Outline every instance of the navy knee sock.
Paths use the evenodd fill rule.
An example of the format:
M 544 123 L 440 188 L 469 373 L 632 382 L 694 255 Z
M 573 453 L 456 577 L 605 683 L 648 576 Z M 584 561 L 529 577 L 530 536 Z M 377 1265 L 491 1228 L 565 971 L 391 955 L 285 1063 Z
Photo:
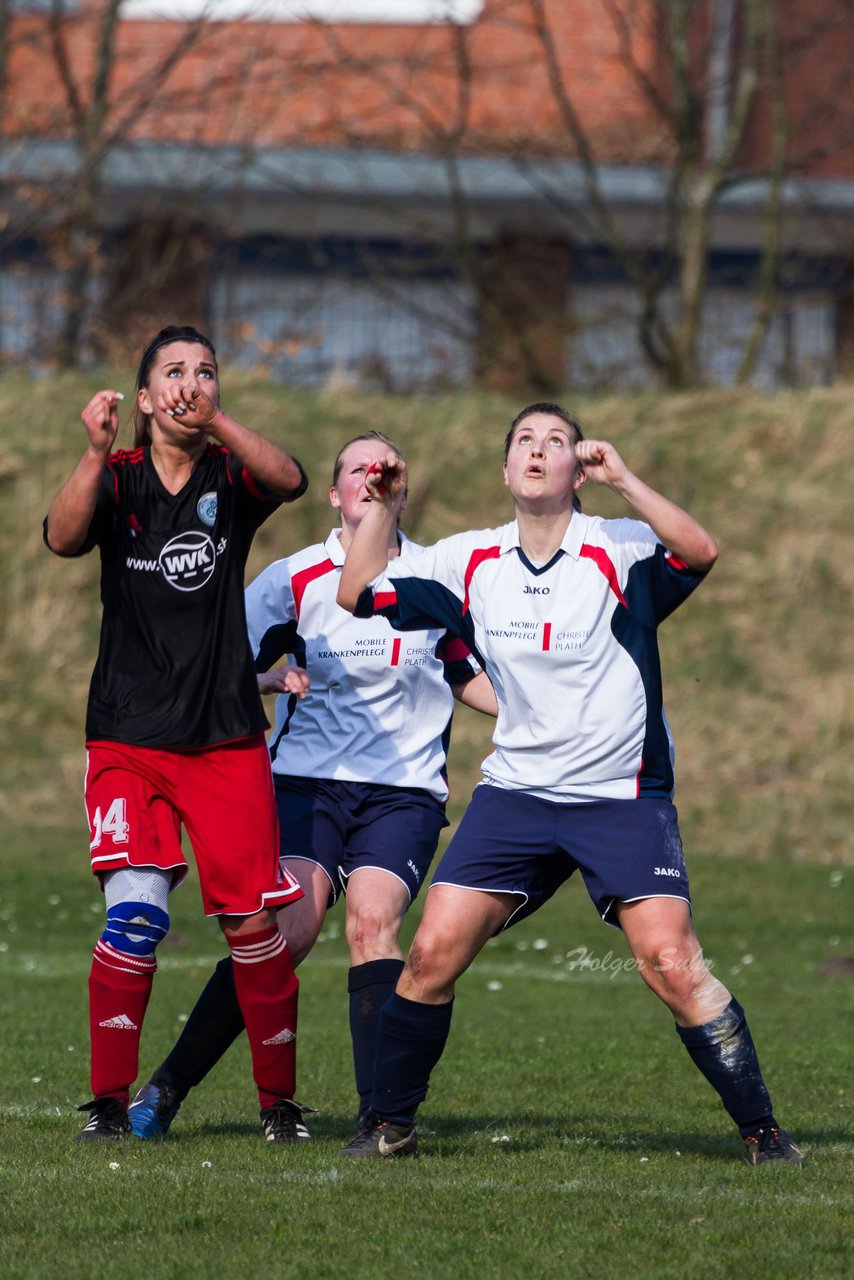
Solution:
M 376 1044 L 380 1012 L 394 990 L 403 967 L 403 961 L 395 958 L 383 958 L 351 967 L 348 974 L 349 1014 L 356 1088 L 359 1096 L 359 1116 L 368 1111 L 371 1101 Z
M 199 997 L 178 1040 L 166 1059 L 153 1075 L 155 1081 L 161 1080 L 173 1088 L 182 1100 L 191 1089 L 201 1082 L 246 1027 L 236 994 L 231 956 L 226 956 L 218 963 L 205 988 Z
M 762 1077 L 755 1049 L 743 1010 L 734 997 L 725 1010 L 709 1022 L 697 1027 L 675 1027 L 695 1064 L 719 1095 L 726 1110 L 738 1126 L 742 1136 L 774 1123 L 771 1101 Z
M 410 1124 L 418 1107 L 427 1094 L 430 1074 L 442 1055 L 450 1029 L 453 1001 L 438 1005 L 423 1004 L 409 1000 L 394 993 L 381 1010 L 377 1043 L 372 1107 L 382 1119 L 397 1123 Z

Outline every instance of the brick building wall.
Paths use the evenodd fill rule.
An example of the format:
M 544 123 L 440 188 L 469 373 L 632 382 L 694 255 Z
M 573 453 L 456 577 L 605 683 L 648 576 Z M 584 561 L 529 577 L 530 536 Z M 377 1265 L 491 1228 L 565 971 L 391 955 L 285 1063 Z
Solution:
M 603 0 L 485 0 L 478 18 L 468 25 L 307 24 L 251 21 L 188 23 L 130 20 L 119 23 L 111 69 L 112 120 L 120 121 L 124 104 L 137 102 L 147 85 L 157 85 L 153 100 L 135 113 L 128 130 L 133 137 L 213 144 L 249 141 L 258 146 L 378 146 L 417 150 L 454 145 L 466 150 L 571 155 L 577 152 L 561 114 L 560 94 L 550 77 L 546 44 L 553 48 L 559 77 L 599 162 L 630 164 L 666 163 L 671 157 L 670 141 L 640 82 L 637 70 L 659 89 L 666 89 L 666 69 L 655 21 L 657 5 L 640 0 L 624 4 L 631 21 L 628 53 Z M 776 6 L 792 132 L 791 151 L 808 158 L 805 172 L 854 177 L 854 141 L 845 91 L 854 52 L 854 28 L 844 0 L 779 0 Z M 68 111 L 49 46 L 48 24 L 42 15 L 21 16 L 11 38 L 5 133 L 61 135 L 69 132 Z M 63 26 L 72 72 L 85 93 L 93 72 L 98 0 L 83 0 Z M 767 154 L 768 116 L 759 105 L 743 164 L 760 168 Z M 709 47 L 700 28 L 693 53 L 699 87 L 707 74 Z M 157 70 L 183 42 L 187 49 L 160 84 Z M 743 37 L 736 23 L 733 40 Z

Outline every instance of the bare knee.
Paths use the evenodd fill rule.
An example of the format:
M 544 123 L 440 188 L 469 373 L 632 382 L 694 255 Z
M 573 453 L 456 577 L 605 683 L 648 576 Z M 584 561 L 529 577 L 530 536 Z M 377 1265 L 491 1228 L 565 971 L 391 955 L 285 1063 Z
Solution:
M 399 992 L 406 997 L 429 1003 L 441 1003 L 451 999 L 454 993 L 454 984 L 460 972 L 454 957 L 440 941 L 430 934 L 421 936 L 417 934 L 410 949 L 398 987 Z
M 401 954 L 397 940 L 402 919 L 397 915 L 379 911 L 368 905 L 363 905 L 353 910 L 348 910 L 345 925 L 345 933 L 350 953 L 351 965 L 367 963 L 375 959 L 400 958 Z
M 699 944 L 694 940 L 651 948 L 649 954 L 639 959 L 639 970 L 647 984 L 675 1014 L 678 1020 L 691 1024 L 698 1024 L 713 1018 L 725 1008 L 730 998 L 726 989 L 709 971 Z

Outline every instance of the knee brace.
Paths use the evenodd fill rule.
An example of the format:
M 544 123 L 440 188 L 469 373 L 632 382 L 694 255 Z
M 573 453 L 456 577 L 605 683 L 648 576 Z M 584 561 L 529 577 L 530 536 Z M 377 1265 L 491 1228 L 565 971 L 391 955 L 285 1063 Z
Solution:
M 172 878 L 170 873 L 152 869 L 139 870 L 129 869 L 110 873 L 104 877 L 104 888 L 107 910 L 107 922 L 100 939 L 119 952 L 139 958 L 153 958 L 156 948 L 165 936 L 169 929 L 168 896 Z

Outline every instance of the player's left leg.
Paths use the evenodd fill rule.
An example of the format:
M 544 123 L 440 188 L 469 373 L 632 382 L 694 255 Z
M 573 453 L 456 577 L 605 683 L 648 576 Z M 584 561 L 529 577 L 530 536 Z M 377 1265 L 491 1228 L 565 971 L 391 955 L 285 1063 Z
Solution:
M 268 1141 L 285 1145 L 308 1139 L 310 1135 L 301 1120 L 304 1108 L 293 1100 L 296 1083 L 296 1041 L 298 982 L 286 940 L 280 932 L 273 911 L 262 911 L 247 917 L 221 916 L 220 924 L 231 951 L 236 993 L 246 1027 L 261 1111 L 262 1130 Z
M 279 931 L 274 910 L 305 896 L 297 881 L 279 866 L 279 830 L 269 760 L 263 734 L 251 739 L 196 753 L 188 753 L 181 765 L 176 790 L 180 799 L 181 813 L 195 853 L 206 914 L 216 915 L 231 950 L 235 989 L 248 1036 L 261 1109 L 262 1129 L 268 1141 L 289 1144 L 309 1136 L 301 1122 L 302 1108 L 294 1102 L 298 984 L 287 941 Z
M 136 1095 L 129 1109 L 129 1116 L 134 1135 L 144 1139 L 160 1138 L 166 1135 L 180 1107 L 192 1089 L 202 1082 L 246 1027 L 236 992 L 233 961 L 229 955 L 219 961 L 192 1009 L 179 1037 L 166 1057 Z M 324 918 L 330 890 L 330 881 L 322 868 L 305 860 L 288 861 L 286 869 L 299 879 L 305 897 L 281 909 L 278 914 L 278 928 L 287 939 L 295 969 L 315 943 Z
M 754 1165 L 774 1159 L 800 1164 L 803 1156 L 786 1132 L 777 1125 L 743 1009 L 727 989 L 709 971 L 693 926 L 688 902 L 680 898 L 654 897 L 615 905 L 615 912 L 645 982 L 673 1013 L 677 1032 L 696 1066 L 715 1089 L 746 1143 L 748 1157 Z
M 356 1087 L 359 1098 L 359 1132 L 368 1121 L 373 1080 L 375 1048 L 381 1010 L 394 991 L 403 967 L 403 957 L 397 938 L 411 898 L 407 887 L 397 876 L 374 867 L 364 867 L 353 872 L 347 882 L 345 928 L 350 960 L 348 977 L 349 1015 Z

